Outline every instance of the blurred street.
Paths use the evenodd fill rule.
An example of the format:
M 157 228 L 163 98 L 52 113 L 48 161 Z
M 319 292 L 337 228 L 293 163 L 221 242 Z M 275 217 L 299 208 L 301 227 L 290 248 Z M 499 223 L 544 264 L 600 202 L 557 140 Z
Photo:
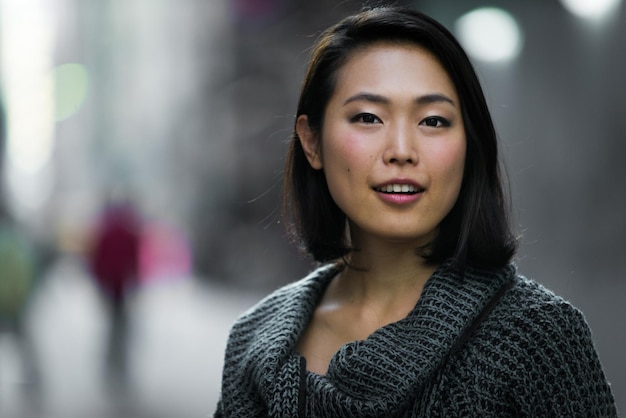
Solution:
M 186 278 L 151 284 L 136 295 L 130 310 L 129 368 L 127 381 L 107 384 L 104 362 L 104 348 L 108 330 L 101 301 L 90 280 L 77 260 L 63 259 L 55 264 L 45 279 L 34 301 L 29 320 L 42 377 L 39 397 L 31 382 L 24 382 L 20 369 L 21 361 L 10 335 L 0 334 L 0 417 L 5 418 L 71 418 L 75 417 L 104 418 L 128 417 L 165 418 L 212 417 L 218 394 L 223 353 L 228 329 L 237 314 L 253 304 L 258 297 L 205 286 Z

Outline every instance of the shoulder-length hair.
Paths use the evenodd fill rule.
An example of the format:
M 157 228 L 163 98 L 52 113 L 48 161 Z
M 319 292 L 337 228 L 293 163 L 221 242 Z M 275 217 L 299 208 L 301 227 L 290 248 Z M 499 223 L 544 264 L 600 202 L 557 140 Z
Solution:
M 440 223 L 436 237 L 426 248 L 419 249 L 419 254 L 431 263 L 439 263 L 451 258 L 459 268 L 467 264 L 490 269 L 499 268 L 510 262 L 518 246 L 510 227 L 508 197 L 504 192 L 499 163 L 497 137 L 481 86 L 470 60 L 454 36 L 442 25 L 433 19 L 415 10 L 398 7 L 379 7 L 365 10 L 342 20 L 322 33 L 313 47 L 300 94 L 296 117 L 306 114 L 313 133 L 321 134 L 326 107 L 334 91 L 338 71 L 355 50 L 380 42 L 412 43 L 428 50 L 437 58 L 454 84 L 460 99 L 467 146 L 464 175 L 459 197 L 451 211 Z M 294 128 L 286 158 L 283 182 L 283 212 L 287 218 L 290 231 L 303 250 L 320 263 L 344 257 L 352 251 L 346 232 L 346 216 L 334 202 L 329 192 L 323 170 L 314 170 L 307 161 L 299 138 Z

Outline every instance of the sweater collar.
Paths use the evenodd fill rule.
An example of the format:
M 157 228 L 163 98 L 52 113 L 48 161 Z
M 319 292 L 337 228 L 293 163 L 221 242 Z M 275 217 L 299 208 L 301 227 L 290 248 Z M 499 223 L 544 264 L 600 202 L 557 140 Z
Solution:
M 343 401 L 363 403 L 364 410 L 385 405 L 387 411 L 397 408 L 402 409 L 421 389 L 442 363 L 454 344 L 502 285 L 510 273 L 490 274 L 470 269 L 466 270 L 464 277 L 459 277 L 445 264 L 436 271 L 426 283 L 421 296 L 416 305 L 406 318 L 381 328 L 364 340 L 345 345 L 336 353 L 331 362 L 325 379 L 341 393 L 347 394 L 351 399 Z
M 488 272 L 467 267 L 462 277 L 456 274 L 446 262 L 429 278 L 416 305 L 406 318 L 378 329 L 365 340 L 352 342 L 341 347 L 331 360 L 326 376 L 309 375 L 309 381 L 313 389 L 309 390 L 309 403 L 332 402 L 341 410 L 352 411 L 356 409 L 372 414 L 397 412 L 403 410 L 422 389 L 424 385 L 442 363 L 454 344 L 501 286 L 514 275 L 516 269 L 512 265 L 498 272 Z M 273 359 L 282 358 L 281 364 L 277 364 L 273 378 L 283 382 L 290 380 L 286 374 L 291 374 L 299 356 L 293 352 L 299 338 L 310 319 L 328 284 L 341 268 L 335 266 L 326 266 L 288 288 L 291 295 L 279 309 L 284 313 L 276 316 L 282 323 L 273 325 L 285 330 L 266 346 Z M 275 386 L 269 391 L 282 390 Z

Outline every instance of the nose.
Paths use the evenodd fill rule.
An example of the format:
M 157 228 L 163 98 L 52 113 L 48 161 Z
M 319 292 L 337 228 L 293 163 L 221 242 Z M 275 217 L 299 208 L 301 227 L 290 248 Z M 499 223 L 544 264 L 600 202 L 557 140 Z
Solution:
M 401 165 L 408 164 L 417 164 L 419 159 L 417 149 L 416 133 L 408 126 L 400 125 L 394 129 L 390 129 L 386 144 L 386 148 L 383 157 L 386 164 L 397 164 Z

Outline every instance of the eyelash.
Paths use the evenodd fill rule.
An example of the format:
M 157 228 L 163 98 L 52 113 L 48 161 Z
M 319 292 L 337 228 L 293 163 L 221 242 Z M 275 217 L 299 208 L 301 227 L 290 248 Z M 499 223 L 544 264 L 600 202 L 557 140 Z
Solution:
M 444 127 L 448 127 L 451 125 L 450 121 L 442 117 L 438 116 L 433 116 L 423 119 L 420 123 L 420 125 L 424 125 L 428 127 L 439 128 Z M 433 121 L 435 122 L 435 126 L 426 124 L 429 121 Z
M 359 113 L 351 118 L 350 121 L 353 122 L 363 123 L 367 124 L 382 123 L 382 121 L 378 117 L 373 114 L 369 113 Z M 369 121 L 367 121 L 363 120 L 367 117 L 375 120 Z

